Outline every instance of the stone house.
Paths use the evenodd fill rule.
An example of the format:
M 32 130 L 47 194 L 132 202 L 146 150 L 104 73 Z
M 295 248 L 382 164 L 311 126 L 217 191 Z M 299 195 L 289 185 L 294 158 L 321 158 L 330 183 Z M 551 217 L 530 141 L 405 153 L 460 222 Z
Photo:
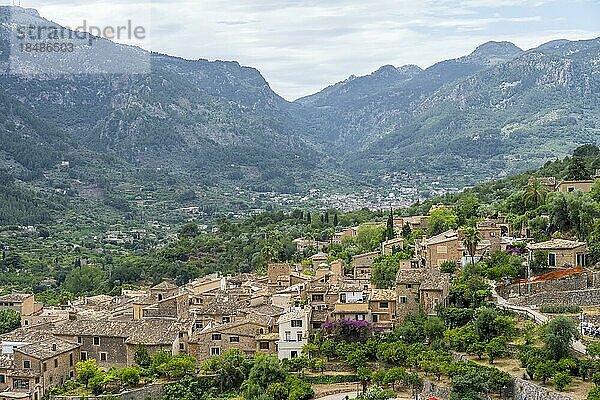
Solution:
M 43 306 L 41 303 L 36 302 L 33 294 L 13 292 L 13 293 L 1 296 L 0 297 L 0 310 L 12 310 L 17 312 L 23 316 L 29 316 L 34 314 L 42 310 Z
M 141 309 L 141 319 L 166 319 L 175 321 L 178 320 L 186 320 L 189 318 L 190 302 L 190 297 L 186 292 L 169 297 L 164 298 L 156 303 L 148 306 Z
M 288 312 L 279 317 L 277 321 L 279 337 L 277 343 L 278 359 L 290 359 L 298 357 L 302 354 L 302 347 L 308 343 L 309 324 L 311 311 L 309 306 L 304 308 L 293 308 Z
M 179 287 L 172 283 L 167 281 L 163 281 L 149 290 L 150 297 L 152 298 L 153 302 L 158 302 L 164 299 L 172 297 L 179 293 Z
M 399 250 L 403 250 L 404 246 L 404 240 L 401 236 L 396 238 L 392 239 L 382 242 L 380 246 L 380 253 L 383 254 L 392 254 L 394 251 Z
M 393 222 L 394 224 L 395 230 L 397 233 L 401 233 L 404 226 L 407 225 L 410 227 L 411 231 L 418 230 L 425 230 L 427 227 L 427 221 L 430 216 L 424 216 L 406 216 L 404 217 L 394 216 Z
M 268 263 L 267 269 L 268 285 L 278 287 L 287 287 L 291 286 L 291 276 L 292 268 L 290 264 L 286 263 Z
M 589 250 L 585 242 L 574 241 L 561 239 L 551 239 L 551 240 L 544 242 L 528 244 L 527 247 L 530 252 L 542 251 L 547 253 L 547 263 L 550 268 L 568 268 L 582 266 L 586 266 L 589 255 Z
M 327 264 L 328 254 L 326 253 L 320 252 L 315 254 L 308 258 L 311 260 L 314 269 L 317 269 L 325 264 Z
M 111 366 L 122 367 L 134 365 L 135 361 L 134 356 L 137 346 L 144 346 L 151 355 L 163 349 L 175 355 L 180 353 L 181 349 L 185 350 L 185 328 L 172 321 L 160 320 L 125 321 L 93 320 L 80 319 L 55 326 L 51 331 L 56 337 L 80 345 L 80 359 L 84 360 L 94 358 L 101 367 L 107 368 Z
M 584 180 L 574 181 L 564 180 L 558 182 L 554 188 L 556 192 L 568 193 L 578 191 L 589 193 L 595 181 L 596 180 Z
M 243 318 L 248 313 L 244 310 L 249 304 L 247 300 L 248 296 L 239 295 L 233 291 L 230 293 L 224 291 L 218 293 L 213 299 L 197 308 L 190 309 L 191 318 L 194 322 L 194 329 L 201 329 L 211 323 L 218 323 L 218 324 L 234 322 L 239 318 Z
M 450 282 L 450 275 L 442 273 L 438 270 L 416 269 L 399 269 L 396 280 L 396 290 L 397 298 L 396 313 L 399 318 L 408 315 L 414 315 L 423 312 L 427 314 L 435 314 L 437 305 L 447 305 Z
M 213 356 L 222 354 L 231 349 L 239 349 L 248 357 L 252 357 L 256 351 L 265 352 L 269 354 L 277 354 L 277 348 L 275 344 L 276 340 L 273 334 L 274 326 L 274 319 L 270 317 L 259 314 L 249 314 L 249 315 L 234 322 L 222 324 L 216 324 L 194 332 L 190 338 L 189 343 L 189 353 L 195 357 L 199 361 L 206 360 Z
M 427 269 L 433 269 L 438 268 L 442 262 L 447 261 L 459 262 L 461 259 L 463 254 L 460 248 L 461 244 L 459 237 L 458 232 L 453 230 L 449 230 L 430 238 L 424 238 L 420 241 L 416 241 L 415 246 L 415 252 L 420 259 L 423 265 Z
M 4 353 L 0 354 L 0 399 L 13 399 L 18 398 L 23 399 L 38 400 L 42 399 L 48 389 L 62 384 L 67 380 L 75 376 L 75 365 L 79 360 L 79 350 L 80 345 L 54 337 L 46 332 L 38 332 L 36 341 L 24 342 L 12 349 L 10 354 Z M 23 340 L 32 338 L 14 338 L 12 340 Z
M 370 252 L 356 255 L 353 257 L 354 273 L 354 279 L 360 279 L 369 280 L 371 276 L 372 269 L 373 263 L 376 257 L 380 255 L 379 251 Z
M 368 301 L 368 307 L 370 314 L 370 320 L 375 326 L 384 330 L 385 331 L 389 331 L 394 328 L 396 321 L 396 306 L 397 298 L 396 291 L 392 289 L 372 289 L 369 294 Z
M 351 227 L 343 229 L 339 232 L 334 233 L 333 238 L 332 236 L 331 243 L 334 244 L 342 244 L 343 240 L 347 238 L 349 238 L 356 237 L 358 233 L 358 227 Z
M 343 319 L 362 320 L 369 320 L 369 304 L 362 285 L 355 281 L 344 281 L 340 286 L 338 294 L 338 299 L 334 306 L 332 317 L 337 320 Z

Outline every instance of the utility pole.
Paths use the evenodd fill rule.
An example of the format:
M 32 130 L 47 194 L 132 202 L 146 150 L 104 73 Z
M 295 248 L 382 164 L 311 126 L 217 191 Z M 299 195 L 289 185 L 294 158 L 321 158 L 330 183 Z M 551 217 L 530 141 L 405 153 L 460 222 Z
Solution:
M 532 254 L 532 250 L 528 248 L 527 267 L 527 292 L 528 296 L 531 295 L 531 268 Z

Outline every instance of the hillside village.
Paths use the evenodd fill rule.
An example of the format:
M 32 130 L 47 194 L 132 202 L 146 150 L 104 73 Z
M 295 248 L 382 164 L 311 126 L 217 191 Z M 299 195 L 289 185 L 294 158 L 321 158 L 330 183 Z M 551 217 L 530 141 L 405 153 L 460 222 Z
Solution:
M 441 307 L 447 307 L 456 271 L 498 252 L 520 254 L 528 272 L 525 279 L 490 281 L 491 290 L 486 297 L 505 309 L 536 314 L 540 306 L 557 304 L 588 307 L 600 305 L 600 273 L 589 267 L 589 251 L 586 242 L 554 238 L 537 243 L 528 237 L 528 226 L 516 232 L 501 213 L 494 219 L 479 220 L 475 227 L 477 241 L 470 243 L 463 229 L 450 229 L 430 237 L 424 236 L 408 243 L 402 235 L 405 230 L 425 232 L 430 215 L 393 216 L 394 237 L 383 241 L 375 251 L 355 255 L 349 266 L 325 253 L 331 244 L 340 244 L 358 234 L 359 226 L 339 229 L 328 243 L 301 236 L 293 241 L 299 254 L 311 254 L 301 263 L 269 263 L 264 276 L 248 273 L 229 275 L 212 274 L 179 286 L 167 280 L 147 289 L 125 290 L 118 296 L 100 295 L 79 298 L 62 307 L 44 307 L 32 294 L 15 292 L 0 297 L 0 310 L 16 310 L 21 316 L 21 327 L 0 337 L 0 400 L 19 399 L 40 400 L 52 389 L 75 377 L 75 366 L 81 361 L 94 359 L 100 368 L 129 367 L 136 364 L 136 353 L 142 346 L 151 355 L 164 350 L 174 355 L 189 354 L 199 363 L 237 348 L 248 358 L 262 352 L 288 360 L 304 356 L 311 336 L 337 321 L 355 321 L 367 323 L 379 332 L 391 332 L 408 316 L 435 315 Z M 372 282 L 373 266 L 381 257 L 404 251 L 412 256 L 400 259 L 393 284 L 388 288 L 379 288 Z M 558 192 L 590 191 L 594 180 L 562 181 L 538 179 Z M 541 253 L 545 258 L 544 274 L 533 275 L 531 265 Z M 581 327 L 600 322 L 600 315 L 582 313 L 579 322 Z

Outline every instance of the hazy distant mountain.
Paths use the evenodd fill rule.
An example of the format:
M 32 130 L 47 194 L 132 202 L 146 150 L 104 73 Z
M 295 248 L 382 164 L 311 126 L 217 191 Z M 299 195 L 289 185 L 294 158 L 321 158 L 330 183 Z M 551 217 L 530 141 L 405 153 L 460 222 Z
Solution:
M 140 180 L 139 170 L 160 168 L 186 183 L 216 186 L 227 183 L 257 191 L 272 190 L 286 192 L 316 187 L 325 182 L 334 188 L 356 177 L 359 182 L 394 173 L 421 174 L 422 182 L 441 181 L 447 186 L 469 184 L 488 177 L 519 171 L 566 154 L 578 144 L 598 141 L 600 109 L 600 39 L 574 42 L 564 40 L 554 41 L 525 52 L 509 42 L 488 42 L 478 47 L 471 54 L 422 69 L 413 65 L 398 67 L 387 65 L 366 76 L 352 77 L 291 103 L 274 93 L 258 71 L 234 62 L 181 59 L 95 38 L 93 47 L 78 43 L 86 51 L 78 52 L 64 68 L 84 68 L 86 74 L 63 74 L 55 64 L 21 63 L 16 76 L 9 53 L 11 33 L 16 23 L 51 24 L 34 11 L 18 8 L 0 7 L 0 111 L 5 122 L 1 130 L 0 166 L 10 167 L 19 177 L 37 176 L 53 169 L 60 160 L 71 161 L 70 177 L 84 183 L 88 180 L 102 183 L 126 176 Z M 136 68 L 148 61 L 151 67 L 149 74 L 98 73 L 101 69 Z

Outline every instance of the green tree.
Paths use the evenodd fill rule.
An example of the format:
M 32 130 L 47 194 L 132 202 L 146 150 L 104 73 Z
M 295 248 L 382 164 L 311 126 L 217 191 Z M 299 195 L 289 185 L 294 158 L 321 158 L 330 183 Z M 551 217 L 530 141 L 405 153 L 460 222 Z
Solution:
M 450 229 L 455 229 L 458 225 L 458 218 L 455 211 L 452 209 L 444 207 L 441 207 L 431 211 L 430 216 L 427 222 L 427 230 L 428 236 L 434 236 Z
M 468 346 L 468 352 L 471 354 L 475 355 L 481 360 L 483 356 L 486 352 L 487 344 L 484 342 L 477 341 L 472 343 Z
M 16 311 L 7 309 L 8 310 L 0 310 L 0 334 L 8 333 L 20 327 L 21 325 L 21 318 L 20 314 Z
M 254 358 L 254 362 L 250 370 L 247 380 L 249 384 L 253 384 L 265 390 L 270 384 L 283 381 L 286 377 L 286 372 L 277 358 L 277 357 L 264 354 L 265 353 L 257 353 Z
M 142 344 L 138 344 L 135 349 L 134 357 L 135 363 L 139 366 L 143 368 L 149 368 L 152 362 L 152 360 L 145 345 Z
M 98 376 L 102 371 L 98 366 L 95 359 L 90 359 L 78 362 L 75 367 L 77 378 L 78 381 L 84 384 L 87 388 L 91 380 Z
M 505 338 L 501 336 L 494 338 L 487 344 L 486 349 L 488 356 L 490 364 L 494 364 L 493 363 L 495 359 L 503 357 L 506 351 L 507 345 Z
M 544 361 L 539 363 L 535 366 L 534 373 L 534 378 L 540 380 L 544 383 L 554 375 L 556 371 L 555 368 L 555 363 L 552 361 Z
M 384 241 L 394 239 L 396 235 L 395 236 L 394 222 L 393 209 L 390 209 L 386 224 L 386 228 L 384 232 L 383 239 Z
M 377 256 L 373 262 L 371 278 L 370 277 L 371 282 L 377 286 L 377 288 L 390 288 L 394 286 L 396 280 L 396 276 L 399 269 L 401 260 L 406 258 L 405 253 L 399 252 L 401 253 L 396 253 Z
M 575 323 L 571 318 L 564 316 L 559 316 L 549 321 L 545 327 L 543 334 L 543 338 L 545 346 L 555 361 L 563 358 L 569 356 L 571 343 L 578 335 L 578 331 Z
M 561 391 L 568 387 L 572 382 L 572 378 L 571 377 L 568 373 L 564 372 L 559 372 L 555 374 L 553 378 L 554 384 L 557 390 Z
M 445 330 L 445 326 L 443 320 L 438 317 L 428 317 L 425 322 L 423 327 L 425 335 L 432 341 L 434 341 L 442 338 Z
M 541 180 L 536 178 L 532 178 L 526 188 L 523 199 L 527 206 L 531 209 L 536 209 L 540 206 L 545 203 L 546 196 L 548 193 L 548 189 L 546 185 L 542 184 Z
M 481 237 L 479 233 L 476 228 L 472 227 L 464 227 L 463 230 L 463 237 L 462 242 L 471 257 L 472 264 L 475 264 L 474 259 L 477 247 L 481 241 Z
M 587 399 L 588 400 L 600 400 L 600 387 L 593 387 L 588 394 Z
M 573 156 L 570 161 L 567 167 L 567 174 L 565 179 L 570 180 L 586 180 L 590 179 L 590 172 L 587 167 L 585 161 L 582 157 Z

